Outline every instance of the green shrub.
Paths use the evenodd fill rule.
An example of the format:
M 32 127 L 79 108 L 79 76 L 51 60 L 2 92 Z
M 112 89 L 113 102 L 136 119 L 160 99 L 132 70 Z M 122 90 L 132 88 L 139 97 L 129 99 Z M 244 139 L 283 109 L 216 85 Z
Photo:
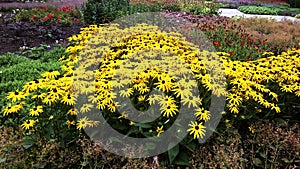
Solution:
M 300 9 L 296 8 L 289 8 L 284 6 L 280 7 L 264 6 L 241 6 L 237 9 L 240 11 L 247 14 L 253 14 L 270 15 L 279 15 L 290 16 L 294 16 L 298 13 L 300 13 Z
M 23 85 L 27 82 L 39 78 L 41 73 L 50 70 L 56 70 L 60 68 L 61 63 L 57 62 L 57 58 L 63 56 L 63 48 L 59 47 L 47 52 L 42 50 L 36 50 L 40 48 L 33 48 L 32 50 L 28 50 L 27 53 L 22 53 L 25 55 L 19 55 L 11 53 L 8 53 L 4 55 L 0 56 L 0 99 L 0 111 L 5 104 L 6 100 L 5 99 L 7 92 L 13 91 L 19 89 L 17 90 L 22 90 Z M 7 125 L 17 126 L 17 122 L 6 121 Z M 5 120 L 1 113 L 0 117 L 1 121 L 0 126 L 2 125 Z M 28 57 L 34 58 L 39 60 L 33 60 L 23 56 L 28 54 Z
M 221 6 L 213 2 L 208 2 L 204 1 L 206 2 L 200 2 L 202 3 L 196 2 L 195 4 L 191 3 L 183 3 L 181 6 L 181 11 L 190 12 L 194 14 L 194 15 L 205 14 L 210 14 L 219 15 L 219 13 L 218 11 Z
M 278 14 L 281 10 L 277 8 L 269 7 L 262 6 L 264 7 L 258 6 L 241 6 L 237 9 L 240 11 L 247 14 L 252 14 L 269 15 L 278 15 Z
M 88 0 L 83 6 L 83 11 L 84 19 L 87 24 L 94 24 L 107 23 L 114 20 L 122 15 L 122 13 L 128 9 L 130 0 Z

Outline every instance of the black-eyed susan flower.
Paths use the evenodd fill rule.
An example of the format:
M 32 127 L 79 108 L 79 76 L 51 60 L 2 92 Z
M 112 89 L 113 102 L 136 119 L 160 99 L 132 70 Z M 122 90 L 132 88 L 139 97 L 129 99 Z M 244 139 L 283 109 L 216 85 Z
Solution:
M 28 130 L 35 125 L 35 120 L 27 120 L 23 122 L 21 126 L 22 129 L 24 129 Z
M 76 100 L 75 96 L 73 95 L 75 94 L 69 93 L 65 95 L 62 97 L 62 98 L 61 102 L 67 105 L 74 105 Z
M 204 109 L 205 108 L 200 108 L 196 109 L 196 110 L 195 114 L 198 120 L 202 120 L 206 122 L 207 121 L 210 119 L 210 112 L 209 111 Z
M 176 104 L 170 103 L 165 103 L 160 109 L 163 115 L 163 116 L 168 117 L 172 117 L 178 113 L 178 106 Z
M 203 137 L 205 134 L 205 129 L 206 127 L 201 124 L 203 123 L 194 122 L 192 122 L 189 124 L 190 128 L 186 131 L 190 133 L 189 134 L 194 136 L 194 140 L 195 139 L 203 138 Z
M 16 113 L 20 111 L 23 107 L 25 103 L 26 102 L 21 102 L 21 103 L 16 105 L 8 104 L 9 105 L 2 110 L 4 116 L 6 116 L 11 113 Z
M 58 71 L 53 70 L 49 70 L 48 72 L 41 73 L 43 74 L 41 76 L 45 78 L 52 79 L 53 79 L 60 75 L 60 72 Z
M 83 104 L 80 109 L 80 112 L 83 113 L 89 112 L 93 107 L 93 104 Z
M 13 103 L 14 102 L 15 102 L 25 98 L 27 95 L 26 93 L 18 90 L 14 91 L 16 92 L 9 92 L 7 96 L 6 97 L 7 99 L 11 99 Z
M 29 114 L 32 116 L 39 116 L 39 114 L 43 112 L 43 106 L 35 106 L 31 109 L 30 110 Z

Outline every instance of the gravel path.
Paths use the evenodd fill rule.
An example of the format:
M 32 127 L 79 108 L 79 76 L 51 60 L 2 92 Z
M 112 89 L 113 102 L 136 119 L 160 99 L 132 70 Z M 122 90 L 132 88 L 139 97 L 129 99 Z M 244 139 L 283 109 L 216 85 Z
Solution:
M 221 12 L 221 16 L 233 17 L 235 16 L 248 18 L 253 17 L 268 18 L 272 18 L 276 20 L 277 21 L 286 20 L 286 19 L 294 21 L 299 21 L 300 23 L 300 19 L 295 18 L 290 16 L 283 16 L 267 15 L 259 15 L 247 14 L 243 13 L 236 9 L 229 9 L 221 8 L 219 11 Z

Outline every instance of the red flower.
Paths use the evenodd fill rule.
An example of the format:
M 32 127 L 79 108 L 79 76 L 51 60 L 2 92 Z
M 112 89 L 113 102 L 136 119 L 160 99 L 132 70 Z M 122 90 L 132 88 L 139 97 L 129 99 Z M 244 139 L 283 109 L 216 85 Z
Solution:
M 41 20 L 45 22 L 45 20 L 46 22 L 49 18 L 46 16 L 41 19 Z
M 231 55 L 229 56 L 233 56 L 234 54 L 234 52 L 227 52 Z
M 77 18 L 75 18 L 75 23 L 79 23 L 79 19 Z
M 61 20 L 61 18 L 57 18 L 57 22 L 60 22 Z
M 260 49 L 259 48 L 258 53 L 262 53 L 262 50 Z
M 216 41 L 214 41 L 214 44 L 218 46 L 219 48 L 221 46 L 220 42 Z
M 262 44 L 265 45 L 267 40 L 268 39 L 266 39 L 262 41 Z
M 53 15 L 51 14 L 49 14 L 47 15 L 49 19 L 52 19 L 53 17 Z
M 251 59 L 250 55 L 249 57 L 248 55 L 246 58 L 247 61 L 250 61 Z
M 244 43 L 244 39 L 241 43 L 241 46 L 244 47 L 245 41 Z
M 41 9 L 46 10 L 46 6 L 42 6 Z

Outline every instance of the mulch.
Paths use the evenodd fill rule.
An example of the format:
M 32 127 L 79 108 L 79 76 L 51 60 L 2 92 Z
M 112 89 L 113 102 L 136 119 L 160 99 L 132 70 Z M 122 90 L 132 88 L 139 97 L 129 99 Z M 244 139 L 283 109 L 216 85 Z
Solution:
M 53 6 L 57 7 L 66 6 L 70 6 L 78 8 L 81 8 L 82 6 L 87 0 L 49 0 L 46 2 L 4 2 L 0 1 L 0 10 L 4 10 L 17 9 L 15 8 L 21 9 L 22 7 L 22 9 L 46 6 Z

